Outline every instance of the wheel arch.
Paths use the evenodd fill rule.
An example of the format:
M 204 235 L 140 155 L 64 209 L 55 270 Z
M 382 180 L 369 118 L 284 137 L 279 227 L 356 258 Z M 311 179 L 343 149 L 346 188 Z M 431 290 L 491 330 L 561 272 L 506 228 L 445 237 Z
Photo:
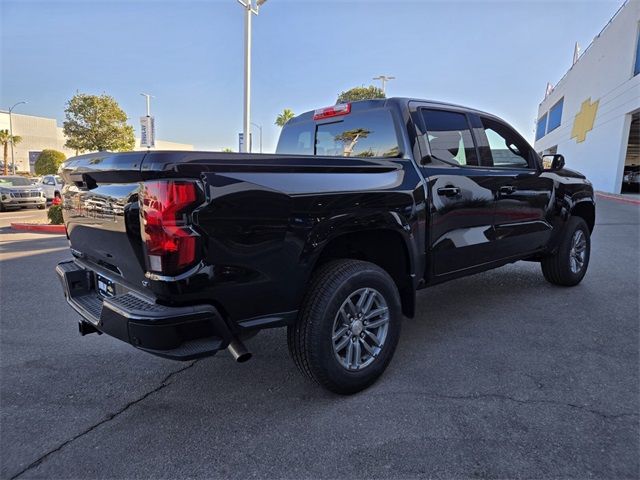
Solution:
M 584 219 L 587 224 L 589 228 L 590 234 L 593 230 L 595 225 L 595 204 L 590 201 L 582 201 L 577 203 L 571 208 L 570 213 L 571 216 L 580 217 Z
M 411 239 L 406 231 L 387 227 L 369 229 L 365 228 L 344 232 L 327 239 L 317 251 L 313 263 L 312 273 L 316 271 L 319 267 L 334 259 L 347 258 L 362 260 L 376 264 L 388 273 L 394 281 L 399 291 L 403 314 L 408 317 L 413 317 L 415 313 L 414 257 L 411 247 Z

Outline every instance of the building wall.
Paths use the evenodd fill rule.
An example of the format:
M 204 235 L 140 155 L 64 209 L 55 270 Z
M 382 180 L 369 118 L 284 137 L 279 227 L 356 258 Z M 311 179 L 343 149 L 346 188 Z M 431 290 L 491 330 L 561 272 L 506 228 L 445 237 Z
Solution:
M 22 141 L 14 147 L 14 155 L 17 172 L 27 172 L 31 171 L 29 163 L 29 152 L 39 152 L 45 149 L 53 149 L 63 152 L 68 158 L 75 155 L 75 151 L 64 147 L 66 140 L 62 128 L 58 127 L 55 119 L 12 113 L 13 133 L 22 137 Z M 156 140 L 156 149 L 177 150 L 193 150 L 193 145 L 160 140 Z M 0 112 L 0 130 L 9 129 L 9 117 L 8 112 Z M 135 150 L 143 150 L 147 148 L 139 147 L 141 140 L 137 137 Z M 8 148 L 8 164 L 11 165 L 11 152 Z
M 557 145 L 557 152 L 564 155 L 569 168 L 581 171 L 592 181 L 596 189 L 609 192 L 619 192 L 632 113 L 640 108 L 640 75 L 634 75 L 634 71 L 640 16 L 640 0 L 629 0 L 586 50 L 539 107 L 538 120 L 562 98 L 564 102 L 561 125 L 534 143 L 536 150 L 541 152 Z M 585 140 L 581 142 L 571 136 L 574 123 L 583 103 L 588 99 L 592 102 L 599 101 L 592 130 L 587 132 Z

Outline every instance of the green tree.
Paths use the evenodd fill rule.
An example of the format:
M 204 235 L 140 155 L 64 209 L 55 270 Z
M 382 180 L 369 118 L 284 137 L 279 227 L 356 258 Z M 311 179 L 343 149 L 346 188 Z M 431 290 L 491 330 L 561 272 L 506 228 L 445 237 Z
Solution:
M 352 102 L 361 100 L 378 99 L 382 99 L 387 98 L 381 88 L 371 85 L 367 87 L 362 86 L 360 87 L 355 87 L 349 90 L 341 92 L 337 99 L 336 104 Z
M 113 97 L 104 94 L 100 96 L 78 93 L 68 101 L 65 110 L 65 120 L 63 124 L 63 130 L 67 140 L 65 146 L 76 151 L 127 151 L 134 149 L 135 143 L 133 127 L 127 124 L 127 115 L 120 107 Z
M 17 145 L 22 141 L 22 137 L 16 135 L 10 136 L 9 130 L 5 129 L 0 131 L 0 143 L 3 147 L 3 160 L 4 164 L 3 169 L 3 175 L 8 175 L 8 148 L 9 144 Z
M 36 175 L 48 175 L 57 173 L 59 167 L 66 159 L 64 153 L 51 149 L 46 149 L 41 152 L 36 160 L 35 167 L 35 171 Z
M 285 108 L 282 113 L 277 116 L 275 123 L 278 126 L 282 127 L 290 120 L 295 117 L 295 115 L 293 111 L 287 108 Z

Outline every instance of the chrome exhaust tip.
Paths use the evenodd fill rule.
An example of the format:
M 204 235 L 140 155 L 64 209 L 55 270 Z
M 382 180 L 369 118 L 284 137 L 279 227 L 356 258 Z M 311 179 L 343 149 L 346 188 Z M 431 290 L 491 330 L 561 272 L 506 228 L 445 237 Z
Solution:
M 234 338 L 228 345 L 227 349 L 237 363 L 243 363 L 251 359 L 252 355 L 241 340 Z

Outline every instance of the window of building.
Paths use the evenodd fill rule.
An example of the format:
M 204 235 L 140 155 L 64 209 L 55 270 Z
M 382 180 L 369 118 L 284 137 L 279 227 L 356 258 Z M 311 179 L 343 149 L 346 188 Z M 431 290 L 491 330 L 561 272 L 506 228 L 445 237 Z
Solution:
M 634 72 L 634 76 L 639 74 L 640 72 L 640 23 L 639 23 L 637 40 L 636 53 Z
M 538 140 L 544 136 L 546 132 L 547 117 L 547 113 L 539 119 L 537 123 L 536 134 L 535 139 Z
M 432 157 L 438 160 L 461 165 L 478 165 L 477 157 L 475 147 L 467 119 L 465 115 L 461 113 L 438 110 L 423 109 L 422 113 L 426 128 L 429 145 Z
M 560 126 L 562 117 L 563 105 L 563 98 L 562 98 L 550 109 L 548 117 L 548 123 L 546 133 L 548 133 L 554 130 Z

